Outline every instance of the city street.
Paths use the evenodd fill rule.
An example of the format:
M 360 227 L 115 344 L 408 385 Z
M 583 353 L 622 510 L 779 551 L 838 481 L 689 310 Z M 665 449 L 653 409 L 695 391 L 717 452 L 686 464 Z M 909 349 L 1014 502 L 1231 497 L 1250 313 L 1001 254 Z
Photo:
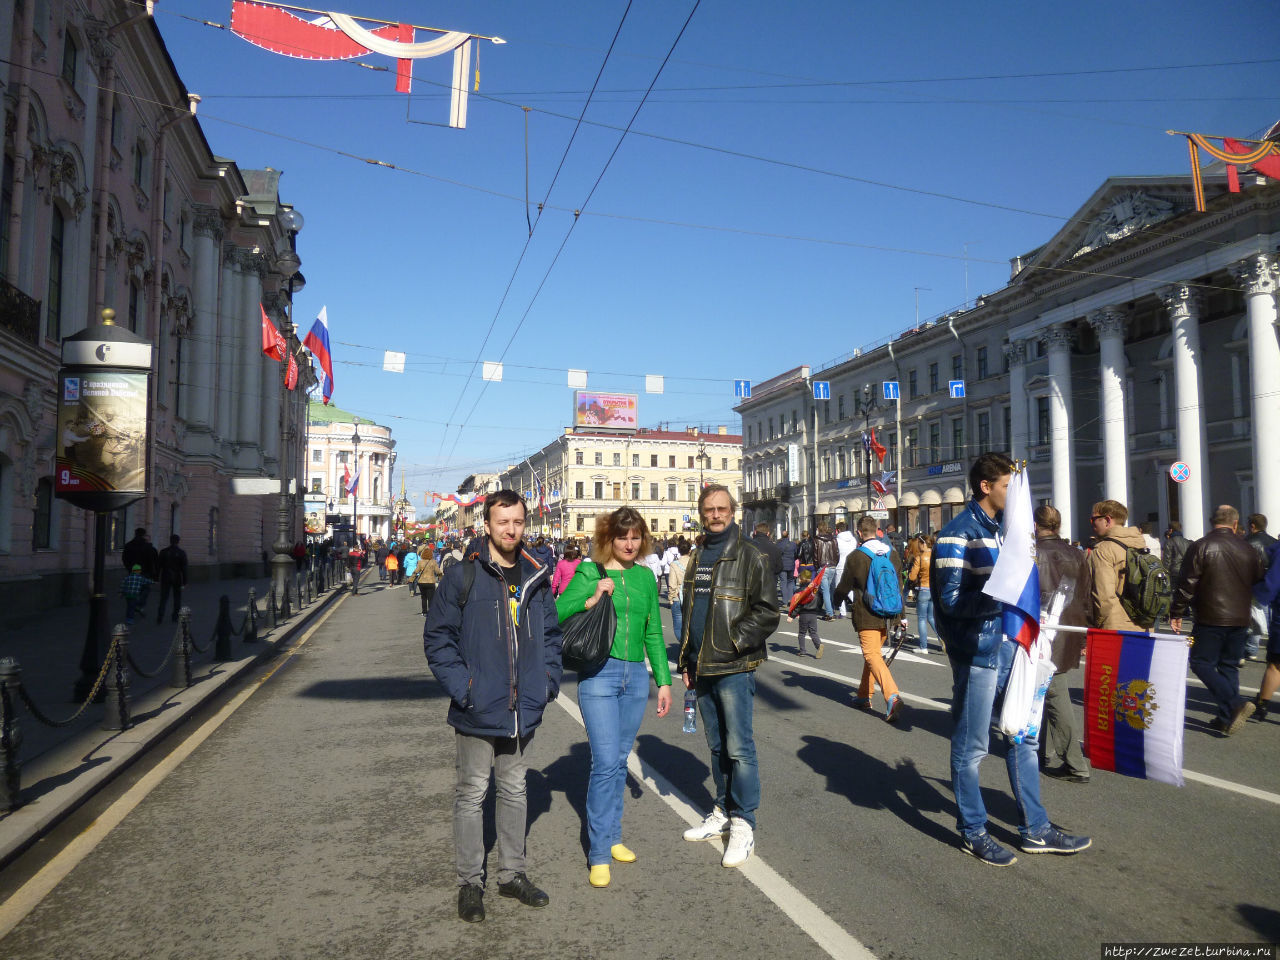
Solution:
M 612 886 L 595 890 L 586 883 L 584 808 L 589 759 L 571 673 L 533 740 L 529 781 L 529 873 L 552 899 L 542 911 L 500 897 L 491 882 L 482 925 L 457 920 L 452 849 L 453 734 L 445 722 L 446 701 L 423 657 L 418 599 L 376 582 L 357 597 L 344 596 L 294 650 L 271 663 L 219 726 L 181 732 L 206 738 L 173 769 L 163 760 L 109 808 L 82 819 L 79 852 L 54 861 L 50 840 L 0 876 L 0 930 L 7 930 L 30 902 L 37 855 L 66 874 L 0 942 L 0 955 L 11 960 L 86 958 L 616 958 L 881 957 L 910 958 L 1097 957 L 1103 941 L 1279 941 L 1280 767 L 1275 762 L 1280 726 L 1274 716 L 1227 740 L 1207 731 L 1207 697 L 1194 681 L 1188 688 L 1184 789 L 1097 772 L 1088 786 L 1043 779 L 1042 796 L 1053 820 L 1068 831 L 1093 835 L 1094 847 L 1075 857 L 1025 856 L 1011 869 L 993 869 L 960 852 L 948 776 L 950 674 L 946 657 L 901 653 L 892 669 L 909 706 L 898 726 L 850 706 L 862 663 L 849 622 L 823 623 L 824 659 L 797 658 L 795 628 L 784 620 L 759 675 L 755 727 L 763 784 L 755 857 L 740 871 L 719 866 L 720 843 L 687 844 L 679 834 L 711 804 L 704 735 L 682 734 L 679 701 L 665 720 L 648 713 L 638 738 L 623 830 L 639 862 L 614 866 Z M 1002 760 L 992 756 L 983 767 L 992 834 L 1016 846 L 1017 818 Z M 1248 664 L 1241 685 L 1256 691 L 1262 665 Z

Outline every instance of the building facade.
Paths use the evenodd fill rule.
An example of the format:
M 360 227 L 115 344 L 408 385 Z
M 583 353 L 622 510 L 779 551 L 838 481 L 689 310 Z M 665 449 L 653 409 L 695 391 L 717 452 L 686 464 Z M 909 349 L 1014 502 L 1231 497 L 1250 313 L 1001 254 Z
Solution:
M 1087 540 L 1090 506 L 1102 498 L 1126 503 L 1133 523 L 1180 521 L 1188 538 L 1201 537 L 1213 505 L 1225 502 L 1280 523 L 1280 349 L 1276 329 L 1277 251 L 1280 247 L 1280 184 L 1257 175 L 1241 176 L 1242 192 L 1228 193 L 1221 171 L 1206 171 L 1207 213 L 1194 211 L 1190 176 L 1112 178 L 1105 182 L 1058 233 L 1035 251 L 1012 259 L 1009 285 L 960 310 L 816 369 L 800 366 L 763 383 L 737 408 L 743 417 L 745 503 L 752 516 L 795 529 L 868 510 L 867 481 L 890 469 L 897 471 L 881 501 L 893 520 L 910 532 L 937 530 L 967 498 L 967 465 L 981 452 L 998 449 L 1027 462 L 1034 496 L 1062 512 L 1064 537 Z M 869 466 L 861 435 L 872 427 L 888 450 L 884 465 Z M 832 400 L 813 401 L 813 381 L 828 383 Z M 900 400 L 885 400 L 884 380 L 898 383 Z
M 397 455 L 391 429 L 337 408 L 314 401 L 309 404 L 308 419 L 305 502 L 307 530 L 313 536 L 348 532 L 354 515 L 356 533 L 375 538 L 391 539 L 393 520 L 398 511 L 399 496 L 393 493 L 392 481 Z M 354 495 L 348 493 L 344 478 L 359 473 Z M 328 523 L 328 517 L 341 517 L 337 523 Z
M 311 366 L 303 362 L 298 390 L 283 391 L 282 364 L 262 356 L 260 303 L 297 350 L 299 341 L 287 326 L 290 306 L 293 240 L 299 222 L 279 199 L 277 171 L 249 171 L 213 154 L 196 118 L 198 97 L 185 90 L 146 6 L 118 0 L 23 0 L 0 17 L 0 79 L 5 117 L 3 167 L 0 173 L 0 599 L 12 617 L 85 597 L 93 549 L 93 516 L 53 497 L 56 385 L 62 339 L 99 320 L 103 308 L 115 309 L 116 321 L 153 343 L 148 496 L 110 517 L 110 551 L 120 548 L 136 526 L 146 527 L 159 545 L 180 534 L 197 578 L 257 569 L 276 538 L 278 498 L 233 493 L 233 478 L 293 478 L 302 461 L 303 392 L 312 384 Z
M 597 515 L 627 504 L 640 511 L 655 537 L 673 537 L 700 529 L 696 503 L 702 485 L 713 483 L 724 484 L 742 501 L 742 438 L 720 425 L 712 433 L 693 426 L 683 431 L 640 429 L 633 432 L 594 432 L 571 428 L 520 464 L 511 465 L 497 476 L 497 487 L 513 489 L 525 495 L 530 511 L 527 528 L 530 534 L 560 538 L 592 536 Z M 534 473 L 543 487 L 544 508 L 540 510 Z

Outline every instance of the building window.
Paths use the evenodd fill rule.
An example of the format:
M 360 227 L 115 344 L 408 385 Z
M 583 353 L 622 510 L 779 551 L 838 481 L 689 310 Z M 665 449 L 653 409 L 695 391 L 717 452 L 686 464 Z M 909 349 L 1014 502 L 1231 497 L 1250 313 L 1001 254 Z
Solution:
M 990 414 L 987 412 L 979 412 L 977 415 L 977 438 L 978 448 L 977 453 L 982 454 L 988 452 L 991 446 L 990 425 Z
M 753 425 L 748 424 L 747 429 L 747 445 L 750 446 L 754 444 L 753 435 Z
M 136 187 L 145 193 L 146 189 L 146 145 L 140 140 L 135 143 L 134 156 L 133 183 Z
M 986 346 L 981 346 L 977 348 L 976 358 L 977 356 L 977 377 L 979 380 L 984 379 L 989 376 L 988 359 L 988 350 Z
M 919 433 L 917 428 L 910 428 L 906 438 L 907 451 L 906 452 L 907 466 L 912 467 L 917 466 L 919 454 L 918 448 L 919 442 Z
M 1003 440 L 1005 448 L 1012 456 L 1011 415 L 1011 405 L 1006 405 L 1003 411 Z M 1025 400 L 1021 401 L 1025 403 Z
M 961 354 L 957 354 L 952 356 L 952 379 L 959 380 L 963 378 L 963 359 Z
M 885 462 L 885 469 L 897 469 L 898 465 L 896 460 L 897 452 L 897 432 L 887 434 L 886 443 L 887 450 Z
M 7 262 L 10 222 L 13 200 L 14 163 L 12 155 L 6 152 L 3 158 L 2 176 L 0 174 L 0 271 Z
M 791 432 L 794 433 L 798 432 L 798 416 L 797 411 L 793 410 L 791 416 Z
M 575 465 L 583 465 L 583 451 L 577 450 L 575 453 Z
M 637 452 L 636 454 L 632 454 L 631 461 L 631 465 L 634 467 L 640 467 L 640 456 Z
M 768 438 L 771 439 L 774 437 L 774 421 L 771 416 L 768 420 Z
M 640 500 L 640 482 L 631 482 L 631 500 Z
M 838 408 L 837 411 L 837 416 L 838 420 L 844 420 L 846 416 L 845 407 L 845 396 L 842 394 L 837 397 Z
M 697 500 L 697 485 L 691 482 L 686 484 L 686 499 L 692 502 Z
M 345 464 L 349 462 L 350 452 L 345 450 L 336 452 L 336 463 Z
M 829 425 L 831 422 L 831 405 L 829 400 L 825 400 L 823 403 L 823 421 L 824 425 Z
M 130 331 L 138 332 L 139 313 L 141 308 L 141 289 L 137 280 L 130 278 L 127 311 L 127 326 Z
M 1037 443 L 1042 445 L 1050 442 L 1050 422 L 1049 397 L 1038 397 L 1037 402 Z
M 675 468 L 676 464 L 676 459 L 675 455 L 669 455 L 668 462 L 669 468 Z
M 50 339 L 61 339 L 61 296 L 63 284 L 63 265 L 65 230 L 65 221 L 59 208 L 55 205 L 52 212 L 48 275 L 48 290 L 46 302 L 47 334 Z
M 677 485 L 674 483 L 667 483 L 667 500 L 673 502 L 677 500 Z
M 668 518 L 668 532 L 674 533 L 676 530 L 676 522 L 675 518 Z
M 621 453 L 616 452 L 612 454 L 612 466 L 621 466 Z
M 721 470 L 729 470 L 729 462 L 728 458 L 721 458 Z
M 821 460 L 821 472 L 823 481 L 828 481 L 832 479 L 831 474 L 831 461 L 828 453 L 823 453 Z
M 604 498 L 603 486 L 604 488 L 603 481 L 595 481 L 593 485 L 594 489 L 594 499 L 601 500 Z
M 908 380 L 908 389 L 909 399 L 916 399 L 918 396 L 917 370 L 913 369 L 908 372 L 907 378 Z
M 656 502 L 659 498 L 659 484 L 652 482 L 649 485 L 649 499 Z
M 575 489 L 574 497 L 581 500 L 584 496 L 584 483 L 581 481 L 576 481 L 574 491 Z
M 323 463 L 323 450 L 318 448 L 312 450 L 312 463 Z
M 953 432 L 952 441 L 952 459 L 962 459 L 964 456 L 964 422 L 962 418 L 953 418 L 952 423 Z
M 311 483 L 311 493 L 322 493 L 323 489 L 323 478 L 319 477 L 313 477 Z
M 940 458 L 940 422 L 929 423 L 929 439 L 928 462 L 933 463 L 939 462 Z
M 74 90 L 76 82 L 79 49 L 77 43 L 68 30 L 65 34 L 63 57 L 61 75 L 63 80 Z
M 650 467 L 658 467 L 658 455 L 654 454 L 650 454 Z
M 33 521 L 32 542 L 32 549 L 49 549 L 52 543 L 52 523 L 53 483 L 51 478 L 41 478 L 37 483 L 35 495 L 35 508 Z
M 617 482 L 612 484 L 612 496 L 614 501 L 620 501 L 622 497 L 621 483 Z
M 599 466 L 603 464 L 603 456 L 602 452 L 595 452 L 594 457 L 594 465 Z
M 580 532 L 584 531 L 584 517 L 580 515 L 576 519 L 576 531 Z
M 931 362 L 928 367 L 929 377 L 929 388 L 930 392 L 937 392 L 939 388 L 939 370 L 937 362 Z

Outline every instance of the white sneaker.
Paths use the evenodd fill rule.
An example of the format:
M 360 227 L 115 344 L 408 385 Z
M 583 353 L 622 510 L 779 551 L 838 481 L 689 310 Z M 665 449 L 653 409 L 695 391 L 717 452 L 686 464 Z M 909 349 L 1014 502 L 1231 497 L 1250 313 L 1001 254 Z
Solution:
M 754 838 L 752 828 L 745 819 L 734 817 L 730 819 L 729 840 L 721 862 L 723 867 L 737 867 L 742 865 L 752 854 L 754 847 Z
M 706 817 L 701 824 L 690 828 L 683 833 L 685 840 L 695 842 L 711 840 L 725 835 L 730 832 L 730 820 L 722 809 L 715 807 Z

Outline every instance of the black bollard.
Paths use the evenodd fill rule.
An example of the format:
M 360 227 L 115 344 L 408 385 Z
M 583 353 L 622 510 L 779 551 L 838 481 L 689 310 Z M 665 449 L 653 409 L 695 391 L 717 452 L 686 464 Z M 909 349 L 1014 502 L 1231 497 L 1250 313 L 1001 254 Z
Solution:
M 278 624 L 277 615 L 277 601 L 274 583 L 269 590 L 267 614 L 267 620 L 268 630 L 273 628 Z
M 228 661 L 232 659 L 232 652 L 231 641 L 234 630 L 231 618 L 229 596 L 221 595 L 219 602 L 219 610 L 218 617 L 215 627 L 215 661 Z M 248 639 L 248 632 L 246 628 L 246 639 Z
M 117 624 L 113 631 L 112 637 L 115 650 L 113 662 L 109 668 L 105 684 L 104 715 L 101 728 L 109 730 L 124 730 L 130 726 L 128 662 L 128 628 L 122 624 Z
M 177 688 L 186 688 L 192 684 L 191 667 L 191 649 L 189 629 L 190 611 L 189 607 L 182 607 L 179 613 L 179 623 L 175 631 L 172 653 L 172 673 L 170 685 Z
M 18 757 L 22 741 L 16 706 L 20 682 L 20 666 L 13 657 L 0 658 L 0 811 L 12 811 L 21 805 L 20 765 Z
M 257 633 L 257 626 L 258 612 L 256 606 L 256 596 L 254 588 L 250 588 L 249 593 L 247 617 L 244 629 L 244 641 L 249 643 L 257 642 L 258 638 Z

